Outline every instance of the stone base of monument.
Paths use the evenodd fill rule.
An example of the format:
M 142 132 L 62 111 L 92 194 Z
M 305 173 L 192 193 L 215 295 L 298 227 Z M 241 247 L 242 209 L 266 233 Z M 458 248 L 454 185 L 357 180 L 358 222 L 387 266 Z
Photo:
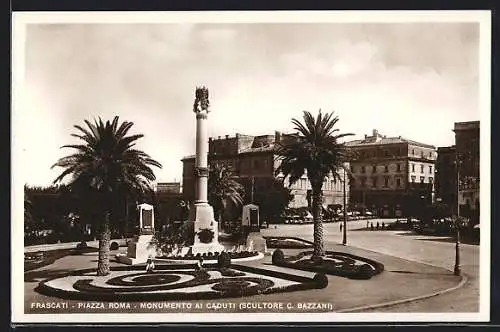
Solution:
M 155 246 L 151 244 L 152 239 L 154 235 L 139 235 L 134 240 L 130 241 L 128 246 L 127 255 L 121 254 L 116 255 L 116 259 L 120 262 L 126 264 L 132 265 L 146 263 L 149 257 L 157 257 L 157 250 Z
M 251 249 L 251 251 L 256 251 L 265 254 L 267 253 L 267 245 L 266 240 L 265 240 L 260 232 L 250 232 L 247 238 L 247 247 Z
M 194 221 L 194 231 L 195 233 L 193 246 L 191 247 L 193 255 L 199 254 L 221 252 L 225 250 L 225 247 L 218 242 L 218 223 L 215 221 L 213 209 L 208 203 L 202 202 L 195 203 L 190 211 L 190 220 Z

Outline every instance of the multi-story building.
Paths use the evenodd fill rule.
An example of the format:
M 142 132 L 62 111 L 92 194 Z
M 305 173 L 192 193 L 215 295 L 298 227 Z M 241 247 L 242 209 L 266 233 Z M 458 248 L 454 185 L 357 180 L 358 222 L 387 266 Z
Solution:
M 355 209 L 367 209 L 381 216 L 410 215 L 418 213 L 419 209 L 432 202 L 433 196 L 434 170 L 436 155 L 436 150 L 434 146 L 410 140 L 400 137 L 389 137 L 381 135 L 375 128 L 371 136 L 365 135 L 364 139 L 351 141 L 346 144 L 354 153 L 351 163 L 352 180 L 350 187 L 351 206 Z
M 456 161 L 456 149 L 454 145 L 449 147 L 439 147 L 437 151 L 435 186 L 435 197 L 445 204 L 449 206 L 451 214 L 456 214 L 457 208 L 457 184 Z
M 183 206 L 181 187 L 181 182 L 158 182 L 155 187 L 155 200 L 156 216 L 158 219 L 155 223 L 155 227 L 160 230 L 164 224 L 165 225 L 178 221 L 182 221 L 187 217 L 186 212 Z
M 288 134 L 283 134 L 276 131 L 274 135 L 266 135 L 254 136 L 237 134 L 233 137 L 228 136 L 215 138 L 209 138 L 209 164 L 219 163 L 231 167 L 233 173 L 245 187 L 245 204 L 253 202 L 255 197 L 271 197 L 276 191 L 275 180 L 280 176 L 275 174 L 279 164 L 276 153 L 277 142 L 283 142 L 292 137 Z M 323 183 L 323 189 L 324 205 L 337 204 L 343 205 L 343 190 L 341 181 L 334 181 L 333 176 L 329 176 Z M 183 165 L 183 196 L 188 201 L 192 201 L 194 197 L 194 156 L 189 156 L 182 159 Z M 308 191 L 312 190 L 305 174 L 301 179 L 290 187 L 293 198 L 289 205 L 291 207 L 301 207 L 308 206 Z M 349 189 L 347 185 L 346 193 L 348 197 Z
M 459 213 L 464 216 L 471 217 L 473 223 L 478 223 L 479 219 L 480 189 L 479 191 L 480 173 L 480 121 L 471 121 L 469 122 L 458 122 L 454 124 L 456 155 L 458 167 L 458 176 L 459 182 L 458 191 Z

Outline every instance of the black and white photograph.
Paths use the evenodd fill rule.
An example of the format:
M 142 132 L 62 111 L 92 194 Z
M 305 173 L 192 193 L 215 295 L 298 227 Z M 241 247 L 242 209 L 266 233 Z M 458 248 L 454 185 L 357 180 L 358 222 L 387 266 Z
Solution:
M 12 16 L 12 209 L 11 230 L 12 322 L 17 323 L 81 323 L 85 323 L 324 322 L 482 322 L 490 319 L 490 191 L 491 11 L 337 11 L 215 12 L 15 12 Z

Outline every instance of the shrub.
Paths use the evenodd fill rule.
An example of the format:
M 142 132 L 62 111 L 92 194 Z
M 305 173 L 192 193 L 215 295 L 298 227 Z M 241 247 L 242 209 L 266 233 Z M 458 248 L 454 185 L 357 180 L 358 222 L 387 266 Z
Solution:
M 316 288 L 321 289 L 326 288 L 328 285 L 328 280 L 327 276 L 323 273 L 316 273 L 313 279 L 313 280 L 315 284 Z
M 110 250 L 118 250 L 119 246 L 117 242 L 115 241 L 113 241 L 110 246 Z
M 222 276 L 231 277 L 244 276 L 245 274 L 245 273 L 238 271 L 232 270 L 228 268 L 222 268 L 221 267 L 220 272 Z
M 79 250 L 88 248 L 88 246 L 86 242 L 84 241 L 82 241 L 76 245 L 76 249 Z
M 272 257 L 272 264 L 277 265 L 283 263 L 285 259 L 283 251 L 279 249 L 278 249 L 274 251 Z
M 360 278 L 364 279 L 368 279 L 372 277 L 374 273 L 374 271 L 372 267 L 368 264 L 364 264 L 359 267 L 357 275 Z
M 231 258 L 229 254 L 225 252 L 223 252 L 218 256 L 217 263 L 219 268 L 228 268 L 231 264 Z

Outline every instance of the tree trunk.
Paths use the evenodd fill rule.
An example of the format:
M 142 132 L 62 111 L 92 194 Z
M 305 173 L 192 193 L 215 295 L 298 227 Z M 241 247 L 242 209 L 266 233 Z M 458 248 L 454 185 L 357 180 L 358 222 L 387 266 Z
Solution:
M 110 244 L 111 236 L 110 227 L 109 212 L 106 212 L 104 218 L 104 222 L 102 226 L 101 235 L 99 241 L 98 263 L 97 270 L 97 276 L 105 276 L 109 274 L 110 270 L 109 254 L 110 250 Z
M 223 212 L 221 209 L 218 213 L 218 228 L 219 234 L 223 229 Z
M 312 207 L 314 227 L 314 235 L 313 233 L 314 241 L 314 246 L 313 257 L 320 257 L 324 256 L 323 230 L 322 217 L 322 194 L 321 185 L 312 185 Z

